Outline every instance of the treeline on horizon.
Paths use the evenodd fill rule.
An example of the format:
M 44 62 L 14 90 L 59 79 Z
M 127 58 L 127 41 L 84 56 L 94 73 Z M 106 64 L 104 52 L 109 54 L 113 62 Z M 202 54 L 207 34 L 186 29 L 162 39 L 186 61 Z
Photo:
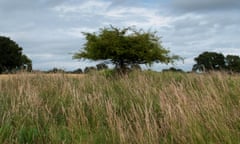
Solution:
M 235 55 L 228 55 L 224 56 L 222 53 L 210 52 L 204 52 L 194 59 L 196 63 L 197 64 L 194 64 L 192 68 L 192 72 L 200 72 L 219 71 L 223 71 L 228 72 L 239 73 L 240 71 L 240 57 Z M 91 71 L 97 71 L 109 69 L 107 65 L 104 63 L 99 63 L 101 64 L 97 64 L 96 67 L 92 66 L 90 67 L 86 67 L 84 70 L 80 69 L 80 68 L 73 71 L 68 72 L 71 73 L 87 73 Z M 170 71 L 175 72 L 184 72 L 184 70 L 175 68 L 173 67 L 168 68 L 170 69 L 163 69 L 162 72 Z M 128 69 L 129 71 L 134 70 L 142 70 L 140 65 L 136 65 L 138 64 L 134 65 Z M 54 68 L 53 69 L 48 71 L 49 72 L 55 72 L 53 73 L 60 72 L 66 72 L 62 69 Z
M 160 63 L 167 64 L 172 63 L 172 64 L 176 61 L 183 60 L 182 56 L 174 55 L 170 55 L 170 51 L 165 48 L 161 45 L 160 37 L 156 35 L 156 32 L 144 32 L 142 29 L 138 30 L 136 28 L 130 27 L 124 28 L 122 29 L 111 26 L 101 29 L 100 29 L 98 33 L 83 33 L 87 42 L 84 45 L 83 49 L 73 55 L 73 59 L 90 59 L 95 61 L 102 60 L 106 60 L 115 66 L 114 69 L 124 73 L 128 72 L 134 69 L 141 70 L 141 64 L 143 64 L 151 66 L 152 63 Z M 0 36 L 0 73 L 15 73 L 18 71 L 27 71 L 32 72 L 37 71 L 32 69 L 32 60 L 22 53 L 23 48 L 22 48 L 14 41 L 7 37 Z M 240 73 L 240 57 L 236 55 L 228 55 L 224 56 L 222 53 L 212 52 L 205 51 L 198 56 L 194 58 L 195 63 L 192 68 L 193 73 L 194 72 L 225 71 L 229 72 L 233 72 Z M 107 63 L 100 63 L 95 66 L 87 67 L 84 70 L 79 68 L 73 71 L 69 71 L 66 73 L 86 73 L 98 70 L 109 69 Z M 44 72 L 51 73 L 66 72 L 64 69 L 54 68 Z M 173 67 L 168 68 L 170 69 L 163 69 L 163 71 L 185 72 L 181 69 L 177 69 Z
M 196 63 L 196 64 L 193 65 L 191 73 L 192 72 L 201 72 L 218 71 L 222 71 L 235 73 L 239 73 L 240 71 L 240 57 L 235 55 L 228 55 L 224 56 L 222 53 L 210 52 L 204 52 L 194 59 Z M 71 71 L 65 71 L 64 69 L 54 68 L 44 72 L 51 73 L 73 73 L 75 74 L 88 73 L 92 71 L 98 71 L 105 70 L 109 69 L 108 65 L 104 63 L 100 63 L 95 66 L 86 67 L 85 69 L 81 69 L 79 68 L 75 70 Z M 185 72 L 184 70 L 175 68 L 176 67 L 171 67 L 167 69 L 163 69 L 162 72 L 168 72 L 166 71 L 177 72 Z M 136 64 L 131 67 L 128 68 L 129 71 L 133 70 L 137 70 L 141 71 L 142 70 L 141 66 Z M 151 69 L 147 69 L 148 71 Z

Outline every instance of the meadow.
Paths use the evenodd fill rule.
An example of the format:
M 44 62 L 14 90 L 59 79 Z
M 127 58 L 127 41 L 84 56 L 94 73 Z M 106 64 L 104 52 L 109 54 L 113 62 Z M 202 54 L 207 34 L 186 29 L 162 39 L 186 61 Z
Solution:
M 150 72 L 133 72 L 128 75 L 116 78 L 100 73 L 94 73 L 83 76 L 81 75 L 70 76 L 66 74 L 51 75 L 41 74 L 20 74 L 12 76 L 0 76 L 0 143 L 3 144 L 63 144 L 98 143 L 123 144 L 127 143 L 148 144 L 163 144 L 167 143 L 174 144 L 202 144 L 207 143 L 218 144 L 222 143 L 227 144 L 238 144 L 240 141 L 240 76 L 217 72 L 205 74 L 183 73 L 178 73 L 166 72 L 162 73 Z

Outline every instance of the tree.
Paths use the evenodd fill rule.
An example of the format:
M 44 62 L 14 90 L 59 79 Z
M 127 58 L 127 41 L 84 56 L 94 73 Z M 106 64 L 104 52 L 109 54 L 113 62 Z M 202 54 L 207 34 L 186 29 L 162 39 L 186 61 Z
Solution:
M 166 72 L 185 72 L 181 69 L 179 69 L 172 67 L 168 68 L 170 69 L 164 69 L 161 71 Z
M 22 63 L 22 68 L 28 71 L 32 71 L 32 62 L 26 55 L 22 55 L 21 59 Z
M 239 56 L 231 55 L 227 55 L 225 59 L 226 63 L 227 70 L 234 72 L 240 72 L 240 57 Z
M 196 70 L 202 71 L 219 70 L 221 70 L 225 68 L 225 58 L 223 54 L 214 52 L 203 52 L 203 53 L 199 55 L 199 56 L 194 59 L 196 62 L 196 64 L 192 67 L 193 71 L 198 71 Z
M 18 46 L 18 44 L 9 38 L 7 37 L 0 36 L 0 73 L 1 73 L 5 71 L 10 71 L 15 70 L 26 67 L 30 70 L 32 67 L 32 63 L 30 59 L 25 55 L 22 54 L 22 48 Z
M 129 67 L 136 64 L 147 64 L 151 65 L 154 61 L 155 62 L 169 63 L 180 58 L 179 56 L 169 56 L 170 51 L 164 48 L 161 44 L 160 38 L 156 34 L 155 32 L 145 32 L 142 30 L 137 30 L 131 27 L 121 29 L 111 26 L 107 28 L 100 29 L 99 33 L 83 33 L 87 41 L 84 46 L 83 50 L 79 52 L 74 54 L 73 59 L 81 59 L 104 60 L 110 60 L 114 65 L 115 63 L 115 68 L 123 72 Z
M 54 67 L 53 69 L 47 71 L 47 73 L 65 73 L 65 70 L 63 69 Z
M 89 73 L 93 72 L 97 70 L 95 67 L 91 66 L 92 67 L 87 67 L 84 69 L 84 73 Z
M 83 72 L 81 68 L 79 68 L 73 71 L 71 72 L 74 74 L 82 74 Z
M 96 65 L 97 69 L 97 70 L 101 70 L 108 69 L 108 67 L 105 63 L 101 63 Z

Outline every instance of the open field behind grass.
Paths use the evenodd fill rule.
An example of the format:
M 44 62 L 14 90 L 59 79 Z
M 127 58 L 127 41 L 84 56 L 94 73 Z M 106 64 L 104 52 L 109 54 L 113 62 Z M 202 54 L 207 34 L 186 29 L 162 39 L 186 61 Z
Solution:
M 38 76 L 42 75 L 43 77 L 43 75 L 47 77 L 56 77 L 63 76 L 63 75 L 72 78 L 70 77 L 75 78 L 80 78 L 84 76 L 84 74 L 72 74 L 56 73 L 48 73 L 50 74 L 44 73 L 21 73 L 17 74 L 0 74 L 0 80 L 3 80 L 16 78 L 20 76 L 21 77 L 26 76 L 24 77 L 29 77 L 29 78 Z
M 221 143 L 238 144 L 240 141 L 240 76 L 236 75 L 229 75 L 220 73 L 204 74 L 164 73 L 142 72 L 134 72 L 129 75 L 121 78 L 107 78 L 102 74 L 91 74 L 83 76 L 51 75 L 38 74 L 34 75 L 22 74 L 5 78 L 9 76 L 0 76 L 0 143 L 7 144 L 12 143 L 21 144 L 28 143 L 41 144 L 50 143 L 54 144 L 65 143 L 143 143 L 171 143 L 178 144 L 191 143 L 195 144 L 212 143 Z

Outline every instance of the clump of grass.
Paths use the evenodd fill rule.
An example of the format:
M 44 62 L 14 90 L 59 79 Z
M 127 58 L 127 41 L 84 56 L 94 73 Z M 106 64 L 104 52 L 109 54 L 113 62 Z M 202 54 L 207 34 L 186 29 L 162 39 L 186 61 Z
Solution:
M 223 73 L 201 74 L 196 74 L 174 73 L 134 72 L 129 74 L 115 79 L 100 73 L 90 74 L 83 77 L 72 77 L 64 74 L 58 75 L 50 75 L 38 74 L 34 75 L 23 74 L 7 79 L 0 80 L 0 143 L 40 143 L 127 143 L 213 143 L 238 143 L 240 139 L 240 77 L 237 75 L 228 75 Z

